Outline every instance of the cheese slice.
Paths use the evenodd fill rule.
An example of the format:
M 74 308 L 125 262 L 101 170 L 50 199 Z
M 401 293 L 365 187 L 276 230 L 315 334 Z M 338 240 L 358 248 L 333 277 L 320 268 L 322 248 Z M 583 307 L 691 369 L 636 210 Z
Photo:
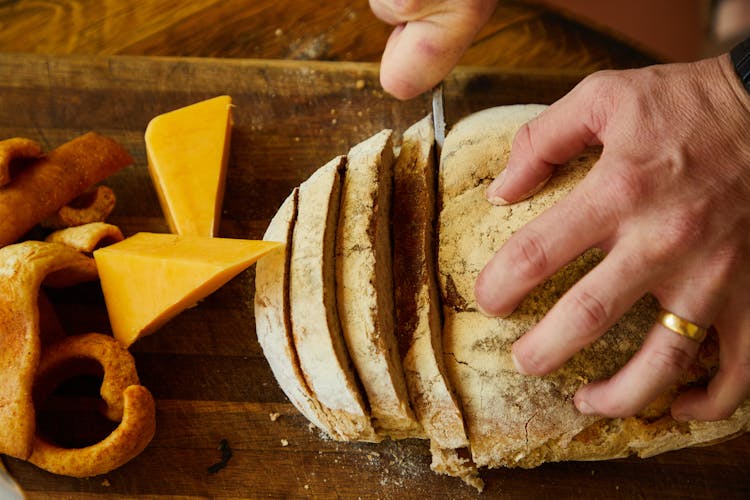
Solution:
M 149 171 L 171 232 L 183 235 L 215 236 L 218 230 L 225 186 L 226 170 L 229 154 L 232 122 L 231 117 L 231 96 L 218 96 L 157 116 L 148 124 L 145 134 L 145 139 Z
M 139 233 L 118 243 L 96 250 L 94 254 L 100 277 L 103 292 L 114 336 L 121 344 L 128 347 L 140 337 L 153 333 L 170 319 L 216 290 L 268 252 L 283 244 L 276 242 L 149 233 Z

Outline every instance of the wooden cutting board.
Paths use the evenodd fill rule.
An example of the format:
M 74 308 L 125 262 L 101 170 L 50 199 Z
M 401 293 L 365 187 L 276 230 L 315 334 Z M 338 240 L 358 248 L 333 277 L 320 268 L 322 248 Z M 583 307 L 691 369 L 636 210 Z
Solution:
M 375 64 L 247 61 L 242 60 L 58 57 L 0 54 L 0 137 L 23 136 L 39 140 L 48 150 L 91 129 L 116 138 L 133 154 L 136 164 L 106 181 L 117 192 L 118 204 L 111 220 L 126 232 L 168 230 L 147 172 L 142 132 L 153 116 L 221 93 L 233 96 L 235 120 L 221 237 L 260 238 L 269 220 L 290 190 L 326 161 L 384 127 L 401 131 L 428 112 L 428 96 L 402 103 L 382 93 Z M 125 498 L 134 496 L 167 497 L 457 498 L 478 496 L 459 480 L 431 473 L 428 445 L 416 440 L 370 444 L 343 444 L 321 437 L 288 402 L 272 377 L 255 337 L 252 303 L 254 273 L 252 268 L 152 336 L 142 339 L 132 347 L 142 382 L 157 399 L 157 433 L 151 445 L 133 461 L 105 476 L 81 480 L 55 476 L 12 458 L 4 461 L 31 498 L 80 498 L 98 495 Z M 485 470 L 486 496 L 579 498 L 688 497 L 750 497 L 750 435 L 710 447 L 678 451 L 645 460 L 635 458 L 604 462 L 547 464 L 534 470 Z M 473 111 L 494 105 L 554 101 L 581 79 L 581 74 L 505 72 L 460 68 L 445 82 L 448 124 Z M 96 381 L 78 379 L 63 386 L 39 417 L 40 425 L 63 442 L 80 446 L 109 429 L 94 413 Z M 108 331 L 107 320 L 99 285 L 87 285 L 51 295 L 69 332 Z M 219 444 L 225 439 L 234 454 L 224 468 L 212 473 L 207 469 L 221 458 Z

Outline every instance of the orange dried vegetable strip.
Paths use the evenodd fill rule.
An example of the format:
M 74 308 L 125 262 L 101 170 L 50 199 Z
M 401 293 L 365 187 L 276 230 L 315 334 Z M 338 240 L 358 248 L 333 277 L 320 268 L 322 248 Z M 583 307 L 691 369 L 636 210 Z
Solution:
M 43 353 L 37 376 L 38 392 L 50 391 L 61 375 L 64 379 L 81 373 L 72 362 L 91 359 L 101 365 L 104 374 L 100 392 L 106 406 L 103 412 L 109 419 L 120 422 L 117 428 L 108 436 L 98 443 L 82 448 L 64 448 L 56 445 L 37 434 L 34 439 L 33 452 L 28 461 L 52 473 L 76 477 L 88 477 L 106 473 L 122 465 L 139 454 L 153 438 L 155 431 L 155 404 L 152 396 L 146 388 L 140 385 L 132 355 L 112 337 L 97 333 L 68 337 L 56 343 Z
M 91 186 L 133 162 L 128 152 L 114 140 L 95 133 L 90 132 L 56 148 L 44 157 L 37 160 L 16 175 L 12 182 L 0 190 L 0 247 L 14 242 L 41 221 L 55 214 L 60 208 L 69 203 Z
M 83 225 L 95 222 L 104 222 L 110 214 L 114 208 L 116 203 L 116 197 L 112 189 L 103 185 L 99 185 L 77 197 L 69 204 L 61 208 L 56 214 L 49 218 L 42 221 L 41 225 L 48 228 L 59 229 Z
M 41 348 L 38 297 L 40 287 L 46 278 L 54 278 L 61 282 L 80 282 L 85 279 L 95 280 L 97 276 L 96 267 L 92 259 L 62 244 L 28 241 L 0 248 L 0 382 L 0 453 L 23 459 L 30 457 L 35 430 L 35 415 L 32 396 L 33 383 L 40 357 Z
M 90 254 L 99 247 L 118 242 L 123 240 L 124 236 L 118 227 L 113 225 L 102 222 L 93 222 L 87 224 L 58 230 L 47 236 L 46 241 L 61 243 L 71 247 L 82 252 Z

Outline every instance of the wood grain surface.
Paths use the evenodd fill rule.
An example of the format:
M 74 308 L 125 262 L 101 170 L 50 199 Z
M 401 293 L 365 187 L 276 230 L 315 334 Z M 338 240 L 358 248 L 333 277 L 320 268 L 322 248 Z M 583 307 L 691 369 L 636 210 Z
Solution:
M 237 1 L 197 0 L 186 2 L 175 0 L 0 0 L 0 52 L 32 52 L 50 54 L 75 54 L 216 57 L 377 62 L 391 29 L 373 16 L 366 0 L 295 1 L 291 0 L 253 0 Z M 602 33 L 573 22 L 538 4 L 516 0 L 501 0 L 492 18 L 460 62 L 464 65 L 527 68 L 566 68 L 591 72 L 598 69 L 642 66 L 655 60 Z
M 127 232 L 168 230 L 146 169 L 143 131 L 150 118 L 165 111 L 223 93 L 231 93 L 237 106 L 221 236 L 259 238 L 285 195 L 324 162 L 385 126 L 401 131 L 426 113 L 429 104 L 425 96 L 402 104 L 382 93 L 377 75 L 376 63 L 391 29 L 373 17 L 366 1 L 202 0 L 8 0 L 0 1 L 0 137 L 25 136 L 39 140 L 48 150 L 91 129 L 112 136 L 126 146 L 137 162 L 108 181 L 119 197 L 112 220 Z M 290 405 L 273 378 L 255 337 L 252 307 L 253 273 L 251 269 L 132 348 L 142 381 L 157 399 L 157 433 L 151 445 L 135 460 L 105 476 L 81 480 L 50 475 L 23 461 L 4 459 L 31 498 L 481 498 L 459 480 L 432 474 L 427 444 L 415 440 L 377 444 L 339 444 L 324 438 Z M 455 71 L 446 83 L 447 122 L 487 106 L 524 102 L 553 102 L 585 75 L 598 69 L 642 66 L 656 61 L 622 42 L 530 2 L 501 0 L 497 11 L 461 61 L 465 66 Z M 486 497 L 535 498 L 749 498 L 750 439 L 746 436 L 718 445 L 674 452 L 646 460 L 628 459 L 604 462 L 548 464 L 534 470 L 485 470 Z M 67 445 L 81 446 L 107 433 L 113 426 L 95 414 L 97 380 L 78 379 L 64 386 L 41 410 L 38 425 Z M 50 294 L 70 334 L 108 330 L 106 313 L 98 284 Z M 234 453 L 225 468 L 213 473 L 207 470 L 221 458 L 220 442 L 225 439 Z
M 210 59 L 12 55 L 0 55 L 0 136 L 25 136 L 38 140 L 48 149 L 91 129 L 119 140 L 134 156 L 135 164 L 106 181 L 119 196 L 112 220 L 128 234 L 140 230 L 167 231 L 146 167 L 143 132 L 150 117 L 216 94 L 232 94 L 236 107 L 221 237 L 260 238 L 270 218 L 290 190 L 330 158 L 386 126 L 401 130 L 426 114 L 429 104 L 426 97 L 403 103 L 384 95 L 378 84 L 376 64 Z M 6 465 L 32 498 L 134 498 L 478 498 L 476 492 L 458 480 L 431 473 L 428 445 L 414 440 L 376 444 L 342 444 L 324 438 L 290 405 L 273 378 L 255 337 L 252 299 L 254 274 L 252 268 L 151 336 L 132 346 L 142 383 L 152 391 L 157 401 L 157 431 L 154 440 L 138 458 L 107 475 L 84 480 L 55 476 L 24 462 L 6 458 Z M 537 498 L 748 498 L 750 481 L 746 473 L 750 460 L 750 437 L 745 436 L 719 445 L 673 452 L 645 460 L 635 458 L 603 462 L 547 464 L 534 470 L 485 470 L 486 497 Z M 446 81 L 447 117 L 449 123 L 470 112 L 493 105 L 530 102 L 553 102 L 583 77 L 581 73 L 460 68 Z M 96 380 L 78 381 L 63 387 L 44 407 L 39 419 L 40 427 L 68 444 L 81 446 L 112 427 L 94 414 Z M 108 330 L 106 313 L 98 285 L 90 284 L 50 295 L 70 334 Z M 213 474 L 207 470 L 222 457 L 218 447 L 224 438 L 234 452 L 226 467 Z

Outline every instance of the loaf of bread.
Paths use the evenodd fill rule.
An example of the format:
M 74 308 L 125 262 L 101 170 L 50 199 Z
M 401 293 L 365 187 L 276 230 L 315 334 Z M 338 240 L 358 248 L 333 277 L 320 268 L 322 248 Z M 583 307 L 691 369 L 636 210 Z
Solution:
M 713 443 L 746 432 L 750 424 L 750 401 L 744 403 L 730 418 L 717 422 L 676 422 L 668 413 L 672 399 L 687 386 L 706 383 L 718 365 L 718 348 L 712 335 L 702 345 L 697 361 L 678 383 L 638 415 L 620 420 L 579 414 L 572 401 L 579 386 L 612 375 L 636 352 L 659 310 L 653 297 L 643 297 L 614 327 L 555 372 L 542 378 L 518 374 L 509 356 L 512 343 L 537 322 L 566 290 L 604 258 L 601 250 L 590 249 L 533 290 L 507 318 L 488 318 L 478 311 L 473 292 L 476 277 L 490 258 L 514 232 L 571 191 L 594 165 L 601 151 L 591 149 L 558 168 L 546 186 L 530 199 L 507 206 L 492 206 L 485 198 L 486 187 L 505 167 L 514 135 L 521 125 L 545 109 L 540 105 L 519 105 L 485 109 L 458 122 L 446 137 L 438 170 L 432 161 L 433 133 L 429 116 L 405 132 L 398 157 L 394 158 L 390 131 L 381 132 L 351 150 L 348 161 L 343 157 L 326 165 L 301 185 L 294 216 L 294 192 L 273 221 L 265 238 L 285 240 L 288 248 L 257 267 L 255 308 L 259 340 L 281 386 L 293 404 L 314 424 L 338 441 L 413 437 L 430 439 L 434 471 L 457 476 L 481 490 L 477 467 L 533 467 L 545 462 L 567 460 L 602 460 L 633 455 L 645 457 L 684 447 Z

